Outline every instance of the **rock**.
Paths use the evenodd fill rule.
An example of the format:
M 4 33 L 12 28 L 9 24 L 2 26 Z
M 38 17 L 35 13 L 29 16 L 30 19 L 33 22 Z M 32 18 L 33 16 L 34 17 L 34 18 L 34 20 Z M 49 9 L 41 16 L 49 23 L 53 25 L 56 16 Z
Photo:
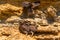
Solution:
M 22 6 L 25 7 L 29 7 L 31 3 L 27 1 L 26 1 L 22 3 Z
M 35 17 L 35 21 L 37 21 L 41 23 L 43 25 L 47 25 L 48 24 L 45 13 L 42 12 L 44 11 L 36 10 Z
M 57 17 L 57 22 L 59 22 L 60 24 L 60 16 Z
M 36 10 L 40 4 L 39 4 L 40 2 L 39 1 L 33 2 L 32 3 L 31 2 L 23 2 L 22 5 L 23 6 L 23 15 L 24 17 L 30 17 L 30 18 L 34 18 L 34 15 L 35 13 L 33 13 L 33 10 Z M 35 12 L 35 11 L 34 12 Z
M 57 16 L 56 12 L 58 11 L 52 6 L 51 6 L 47 8 L 47 12 L 46 16 L 47 14 L 47 18 L 50 22 L 50 19 L 52 21 L 56 21 Z
M 0 40 L 6 40 L 7 37 L 6 36 L 2 36 L 1 35 Z
M 10 22 L 11 23 L 18 22 L 23 19 L 19 18 L 21 17 L 15 16 L 11 16 L 10 18 L 6 19 L 5 23 L 6 22 Z
M 24 19 L 24 20 L 32 22 L 33 21 L 34 23 L 34 19 L 30 18 L 26 18 L 28 19 Z
M 38 18 L 35 18 L 34 21 L 35 22 L 38 24 L 41 24 L 42 23 L 42 19 Z
M 34 16 L 33 13 L 32 4 L 29 2 L 23 2 L 22 7 L 23 5 L 23 14 L 22 14 L 24 18 L 26 18 L 30 17 L 30 18 Z
M 37 27 L 38 32 L 42 33 L 46 33 L 50 34 L 48 33 L 54 34 L 58 34 L 58 27 L 56 27 L 49 25 L 51 26 L 48 26 L 44 27 L 46 26 L 41 26 Z
M 32 7 L 34 10 L 39 9 L 40 3 L 40 1 L 36 1 L 32 3 Z
M 12 5 L 7 3 L 7 4 L 0 5 L 0 11 L 4 13 L 5 12 L 10 12 L 10 14 L 8 13 L 6 13 L 10 15 L 12 12 L 12 14 L 20 15 L 22 13 L 22 9 L 24 8 L 20 7 L 16 7 Z M 15 14 L 15 12 L 16 12 L 16 13 Z M 1 14 L 2 14 L 2 13 L 1 12 Z M 17 14 L 17 13 L 18 13 L 19 14 Z
M 39 10 L 35 10 L 34 12 L 35 14 L 35 18 L 41 18 L 43 13 L 43 12 Z
M 23 33 L 28 34 L 32 34 L 33 36 L 33 33 L 37 31 L 37 27 L 35 23 L 33 24 L 32 25 L 30 21 L 25 21 L 22 23 L 20 23 L 19 30 Z
M 51 25 L 55 25 L 56 27 L 60 26 L 60 23 L 56 22 L 55 22 Z
M 1 24 L 1 19 L 0 22 Z
M 17 7 L 7 3 L 8 4 L 4 4 L 0 5 L 0 19 L 7 19 L 7 18 L 15 15 L 16 16 L 20 16 L 22 13 L 22 9 L 24 8 L 20 7 Z
M 48 26 L 49 25 L 47 21 L 48 20 L 42 20 L 42 23 L 39 25 L 44 26 Z

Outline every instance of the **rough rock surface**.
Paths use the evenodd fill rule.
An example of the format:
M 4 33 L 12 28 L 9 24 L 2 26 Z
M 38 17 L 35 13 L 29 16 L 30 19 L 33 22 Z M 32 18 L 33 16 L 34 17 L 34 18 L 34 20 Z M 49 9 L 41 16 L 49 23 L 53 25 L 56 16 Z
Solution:
M 16 17 L 16 15 L 19 16 L 22 14 L 22 7 L 17 7 L 7 3 L 8 4 L 1 4 L 0 7 L 0 19 L 7 19 L 7 18 L 15 15 Z
M 58 0 L 39 0 L 41 1 L 40 6 L 39 5 L 40 11 L 39 9 L 37 10 L 33 10 L 35 14 L 36 13 L 34 18 L 21 18 L 21 17 L 23 13 L 23 7 L 21 6 L 21 2 L 25 1 L 23 0 L 0 0 L 0 40 L 60 40 L 60 15 L 58 15 L 57 14 L 58 11 L 59 13 L 60 14 L 59 10 L 60 12 L 60 1 Z M 28 34 L 27 35 L 21 32 L 22 31 L 24 31 L 22 32 L 27 31 Z M 34 2 L 35 0 L 30 1 L 32 0 L 24 0 L 27 1 Z M 31 33 L 31 31 L 34 33 L 30 34 L 28 33 Z M 49 20 L 47 20 L 48 17 Z M 50 19 L 51 17 L 52 19 L 53 20 Z M 27 21 L 27 23 L 23 23 L 26 22 Z M 48 23 L 51 22 L 53 23 Z M 37 25 L 37 29 L 36 27 Z M 56 21 L 53 21 L 54 20 Z M 25 26 L 22 26 L 23 25 Z

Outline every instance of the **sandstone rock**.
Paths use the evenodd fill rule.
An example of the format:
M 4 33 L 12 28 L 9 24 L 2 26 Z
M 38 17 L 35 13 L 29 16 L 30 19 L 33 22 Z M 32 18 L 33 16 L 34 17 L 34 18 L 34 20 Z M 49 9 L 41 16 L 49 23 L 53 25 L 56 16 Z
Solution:
M 44 9 L 47 8 L 47 15 L 45 15 L 43 12 L 42 16 L 40 16 L 41 15 L 39 11 L 35 13 L 38 13 L 38 14 L 36 14 L 36 16 L 37 18 L 36 19 L 34 18 L 34 19 L 30 19 L 30 18 L 29 19 L 22 19 L 22 20 L 19 20 L 20 18 L 16 17 L 16 19 L 15 19 L 15 16 L 20 16 L 22 14 L 22 10 L 23 8 L 20 9 L 20 4 L 21 4 L 21 2 L 25 1 L 25 0 L 0 0 L 0 19 L 7 19 L 8 18 L 8 21 L 5 22 L 19 22 L 20 21 L 21 22 L 27 21 L 27 20 L 31 22 L 31 24 L 37 23 L 37 24 L 40 23 L 37 29 L 38 31 L 37 32 L 39 32 L 39 33 L 36 33 L 36 35 L 34 35 L 34 38 L 29 35 L 26 35 L 19 32 L 19 27 L 18 27 L 20 25 L 16 26 L 17 24 L 19 24 L 19 23 L 14 23 L 14 25 L 10 23 L 7 23 L 6 24 L 5 23 L 4 24 L 2 23 L 0 24 L 0 40 L 60 40 L 60 36 L 59 36 L 60 35 L 60 17 L 57 18 L 57 21 L 56 21 L 56 16 L 55 14 L 56 12 L 54 8 L 47 8 L 48 6 L 50 6 L 51 4 L 59 10 L 60 10 L 60 6 L 59 5 L 60 5 L 60 1 L 59 0 L 48 0 L 46 1 L 46 0 L 40 0 L 41 1 L 41 5 L 39 6 L 40 7 L 40 9 Z M 52 18 L 52 20 L 56 21 L 57 23 L 54 24 L 51 24 L 52 26 L 45 26 L 45 25 L 47 25 L 47 21 L 46 18 L 49 18 L 49 21 L 51 21 L 50 18 Z M 26 0 L 26 1 L 31 1 L 31 2 L 36 0 Z M 44 33 L 42 35 L 40 34 L 42 32 Z M 39 19 L 40 17 L 42 17 L 42 19 Z M 35 38 L 35 36 L 37 36 L 37 38 Z M 13 18 L 11 16 L 14 16 Z M 45 16 L 48 16 L 45 18 Z M 44 25 L 44 26 L 41 26 L 41 25 Z M 45 34 L 45 32 L 48 34 Z M 50 33 L 53 33 L 53 34 L 50 34 Z M 56 33 L 57 35 L 54 35 Z M 31 28 L 28 29 L 30 30 Z M 7 3 L 9 3 L 8 5 Z M 10 20 L 9 18 L 11 18 Z M 52 35 L 51 37 L 50 35 Z M 17 5 L 19 5 L 17 6 Z M 41 24 L 41 23 L 43 23 Z M 13 27 L 13 26 L 15 26 Z M 30 26 L 30 27 L 32 27 Z M 19 7 L 18 7 L 19 6 Z M 21 14 L 20 13 L 21 13 Z M 44 15 L 43 14 L 44 14 Z M 44 16 L 45 15 L 45 16 Z M 12 20 L 13 19 L 13 20 Z M 18 28 L 17 27 L 18 27 Z M 34 28 L 33 28 L 34 29 Z M 47 33 L 48 32 L 48 33 Z M 59 34 L 59 35 L 58 34 Z M 39 36 L 39 37 L 38 37 Z
M 41 17 L 43 13 L 43 12 L 39 10 L 35 10 L 34 12 L 35 14 L 36 19 L 37 18 L 41 18 Z
M 49 25 L 46 19 L 42 19 L 42 23 L 39 25 L 44 26 L 48 26 Z
M 40 26 L 37 28 L 38 32 L 43 33 L 45 32 L 46 33 L 58 34 L 58 27 L 54 27 L 50 25 L 51 26 L 45 26 L 47 27 L 41 26 Z
M 17 14 L 13 12 L 16 12 L 20 14 L 18 14 L 16 15 L 20 15 L 22 13 L 22 9 L 24 8 L 20 7 L 16 7 L 10 4 L 2 4 L 4 5 L 0 5 L 0 12 L 5 12 L 6 11 L 7 13 L 7 11 L 12 13 L 12 14 Z M 19 12 L 20 12 L 21 13 L 19 13 Z M 2 14 L 3 13 L 1 13 L 1 14 Z
M 54 22 L 52 25 L 55 27 L 58 27 L 59 25 L 59 23 L 58 22 Z
M 1 19 L 0 22 L 1 24 Z
M 46 12 L 47 18 L 50 22 L 56 21 L 57 16 L 56 12 L 58 11 L 52 6 L 51 6 L 47 8 L 47 14 Z
M 33 33 L 37 32 L 37 27 L 35 23 L 31 23 L 31 22 L 27 20 L 22 23 L 20 23 L 19 30 L 23 33 L 28 34 L 32 34 L 33 36 Z
M 26 18 L 28 19 L 24 19 L 24 20 L 32 22 L 33 21 L 34 23 L 34 19 L 30 18 Z
M 31 19 L 34 15 L 33 16 L 33 11 L 31 2 L 23 2 L 23 14 L 22 14 L 24 18 L 28 18 L 29 16 Z
M 11 23 L 18 22 L 23 19 L 19 18 L 21 17 L 16 16 L 12 16 L 5 21 L 6 22 L 10 22 Z
M 16 16 L 20 16 L 22 13 L 22 9 L 24 8 L 20 7 L 17 7 L 7 3 L 8 4 L 4 4 L 0 5 L 0 19 L 7 19 L 8 17 L 16 15 Z
M 57 17 L 57 22 L 59 22 L 60 24 L 60 16 Z
M 42 12 L 44 11 L 36 10 L 35 15 L 35 19 L 34 19 L 36 23 L 37 21 L 42 25 L 48 25 L 47 19 L 46 18 L 46 14 L 44 13 Z
M 36 24 L 41 24 L 42 23 L 42 19 L 38 18 L 36 18 L 35 17 L 34 22 L 36 22 Z
M 33 10 L 39 9 L 40 3 L 40 1 L 36 0 L 38 1 L 35 1 L 31 3 L 32 5 Z
M 60 30 L 60 23 L 56 22 L 54 22 L 53 25 L 54 27 L 58 27 L 59 32 Z
M 2 36 L 1 35 L 0 40 L 6 40 L 7 37 L 6 36 Z
M 50 36 L 46 35 L 48 36 L 41 36 L 43 37 L 39 36 L 39 37 L 35 39 L 40 40 L 57 40 L 55 39 L 59 40 L 60 38 L 59 36 L 48 35 Z

